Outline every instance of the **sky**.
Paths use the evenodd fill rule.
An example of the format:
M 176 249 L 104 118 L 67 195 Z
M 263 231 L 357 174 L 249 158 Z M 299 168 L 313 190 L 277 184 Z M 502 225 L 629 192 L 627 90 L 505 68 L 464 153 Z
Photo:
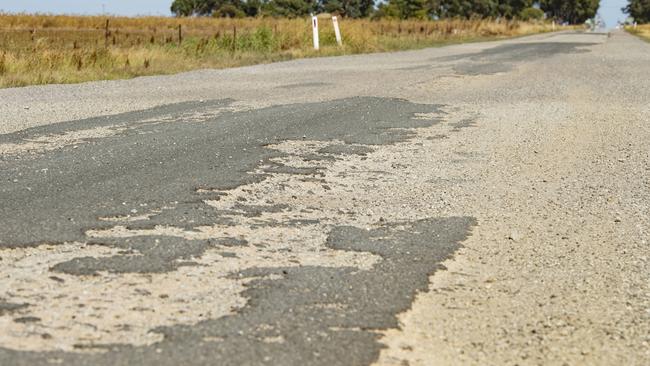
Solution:
M 111 14 L 132 16 L 139 15 L 170 15 L 170 5 L 173 0 L 0 0 L 0 11 L 11 12 L 32 12 L 63 14 L 98 14 L 107 13 Z M 626 16 L 622 13 L 620 9 L 627 4 L 627 0 L 601 0 L 601 7 L 599 12 L 609 27 L 615 26 L 618 20 L 624 20 Z
M 170 10 L 170 6 L 173 0 L 0 0 L 0 10 L 8 12 L 27 12 L 31 13 L 38 12 L 43 13 L 66 14 L 100 14 L 107 13 L 117 15 L 135 16 L 138 15 L 171 15 Z

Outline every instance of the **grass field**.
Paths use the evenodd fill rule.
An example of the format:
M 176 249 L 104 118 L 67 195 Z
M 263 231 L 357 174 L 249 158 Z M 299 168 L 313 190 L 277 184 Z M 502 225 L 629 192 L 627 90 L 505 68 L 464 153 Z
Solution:
M 631 26 L 626 27 L 626 30 L 631 33 L 636 35 L 650 42 L 650 24 L 644 24 L 642 25 L 638 25 L 635 30 L 635 28 Z
M 37 84 L 72 83 L 95 80 L 128 78 L 143 75 L 166 74 L 202 68 L 223 68 L 299 58 L 400 50 L 435 46 L 453 43 L 495 39 L 550 31 L 550 24 L 478 20 L 405 21 L 381 21 L 340 19 L 340 23 L 344 46 L 338 47 L 329 17 L 320 19 L 320 51 L 313 50 L 310 19 L 246 18 L 242 19 L 137 17 L 90 17 L 0 14 L 0 87 L 13 87 Z

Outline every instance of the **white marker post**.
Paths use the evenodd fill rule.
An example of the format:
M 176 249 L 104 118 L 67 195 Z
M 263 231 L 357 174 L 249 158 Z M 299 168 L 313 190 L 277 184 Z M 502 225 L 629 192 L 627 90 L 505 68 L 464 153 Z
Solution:
M 315 50 L 319 50 L 319 41 L 318 24 L 318 20 L 316 16 L 312 16 L 313 39 L 314 48 Z
M 336 40 L 339 46 L 342 46 L 342 40 L 339 26 L 338 21 L 336 16 L 334 16 L 332 17 L 333 25 L 335 33 Z
M 555 19 L 554 21 L 553 19 L 552 26 L 552 31 L 555 31 L 556 27 Z

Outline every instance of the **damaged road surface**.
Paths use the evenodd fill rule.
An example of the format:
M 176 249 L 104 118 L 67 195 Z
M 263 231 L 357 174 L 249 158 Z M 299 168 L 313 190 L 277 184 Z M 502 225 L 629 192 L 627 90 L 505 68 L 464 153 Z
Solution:
M 2 190 L 2 246 L 15 257 L 9 267 L 29 266 L 37 272 L 7 278 L 22 307 L 7 307 L 7 311 L 29 313 L 29 317 L 14 318 L 1 338 L 18 349 L 3 351 L 3 357 L 33 364 L 59 358 L 63 363 L 96 364 L 133 363 L 143 359 L 153 363 L 176 364 L 182 360 L 236 364 L 267 362 L 290 364 L 370 363 L 377 358 L 381 347 L 376 330 L 397 327 L 397 314 L 408 309 L 418 291 L 426 291 L 429 277 L 459 246 L 476 222 L 470 217 L 404 219 L 394 222 L 365 223 L 362 227 L 345 225 L 355 222 L 308 203 L 267 191 L 286 190 L 283 185 L 307 183 L 314 188 L 300 195 L 318 195 L 313 191 L 334 191 L 347 184 L 327 178 L 326 167 L 349 156 L 363 157 L 384 145 L 407 142 L 420 129 L 440 122 L 440 106 L 410 103 L 402 99 L 359 97 L 319 103 L 285 105 L 245 111 L 227 110 L 232 101 L 185 103 L 120 115 L 46 126 L 3 136 L 17 150 L 37 136 L 91 135 L 93 130 L 110 129 L 100 138 L 64 140 L 58 148 L 30 155 L 7 153 L 3 173 L 17 178 Z M 192 121 L 187 112 L 204 116 Z M 247 186 L 248 194 L 233 191 Z M 40 284 L 22 289 L 31 281 Z M 293 152 L 279 145 L 295 146 Z M 91 297 L 79 297 L 78 289 Z
M 643 364 L 650 359 L 647 240 L 649 192 L 647 83 L 634 75 L 649 71 L 650 47 L 630 36 L 564 33 L 403 53 L 303 60 L 262 66 L 112 82 L 2 90 L 0 150 L 0 365 L 372 365 L 595 363 Z

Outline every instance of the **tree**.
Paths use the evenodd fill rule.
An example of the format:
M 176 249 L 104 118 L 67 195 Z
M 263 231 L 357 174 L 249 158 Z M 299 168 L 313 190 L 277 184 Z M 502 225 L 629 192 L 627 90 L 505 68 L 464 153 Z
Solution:
M 247 16 L 252 17 L 256 16 L 260 13 L 262 5 L 262 1 L 260 0 L 246 0 L 246 1 L 242 3 L 242 9 L 246 15 Z
M 650 0 L 630 0 L 629 4 L 624 8 L 622 10 L 632 16 L 636 22 L 643 23 L 650 23 Z
M 195 16 L 210 15 L 218 17 L 231 17 L 256 16 L 262 13 L 267 15 L 292 18 L 305 16 L 322 11 L 338 14 L 344 17 L 357 18 L 370 16 L 374 9 L 374 0 L 174 0 L 171 8 L 173 13 L 178 16 Z M 532 14 L 530 10 L 535 0 L 389 0 L 379 5 L 378 9 L 374 12 L 373 17 L 389 17 L 401 19 L 416 18 L 420 19 L 431 18 L 479 18 L 498 17 L 513 18 L 522 16 L 524 9 L 529 9 L 525 15 Z M 554 0 L 542 0 L 556 16 L 566 20 L 568 15 L 572 22 L 574 18 L 583 16 L 578 10 L 584 8 L 584 4 L 590 4 L 595 2 L 597 8 L 598 0 L 579 0 L 570 2 L 572 6 L 565 6 L 566 1 Z
M 375 0 L 360 0 L 360 11 L 363 17 L 367 17 L 371 15 L 375 8 Z
M 541 0 L 540 5 L 542 10 L 551 17 L 561 21 L 565 21 L 571 24 L 577 24 L 582 23 L 596 15 L 600 4 L 600 0 Z
M 415 18 L 422 19 L 428 17 L 428 13 L 427 0 L 389 0 L 387 5 L 382 4 L 378 10 L 380 12 L 379 16 L 383 16 L 391 18 L 404 19 Z
M 481 18 L 494 17 L 498 16 L 498 0 L 479 0 L 475 1 L 459 0 L 429 0 L 429 12 L 432 16 L 440 18 Z
M 317 0 L 269 0 L 263 7 L 263 12 L 270 15 L 275 16 L 292 18 L 306 16 L 317 11 L 319 7 Z
M 366 17 L 370 15 L 374 5 L 374 0 L 322 0 L 322 8 L 325 12 L 337 14 L 345 17 L 356 18 Z
M 249 16 L 256 16 L 259 12 L 261 5 L 260 0 L 174 0 L 171 7 L 171 11 L 177 16 L 198 16 L 211 15 L 217 17 L 232 17 L 230 18 Z
M 242 9 L 243 7 L 241 3 L 237 5 L 230 3 L 224 3 L 217 8 L 213 13 L 213 17 L 230 18 L 242 18 L 248 16 Z
M 525 21 L 535 20 L 539 20 L 543 19 L 544 15 L 544 13 L 541 9 L 532 7 L 529 7 L 522 10 L 519 15 L 519 18 Z
M 520 17 L 524 10 L 533 6 L 533 0 L 503 0 L 498 2 L 497 11 L 498 15 L 510 19 Z
M 186 16 L 207 15 L 211 15 L 215 8 L 217 4 L 216 0 L 174 0 L 171 6 L 171 12 L 177 16 Z

